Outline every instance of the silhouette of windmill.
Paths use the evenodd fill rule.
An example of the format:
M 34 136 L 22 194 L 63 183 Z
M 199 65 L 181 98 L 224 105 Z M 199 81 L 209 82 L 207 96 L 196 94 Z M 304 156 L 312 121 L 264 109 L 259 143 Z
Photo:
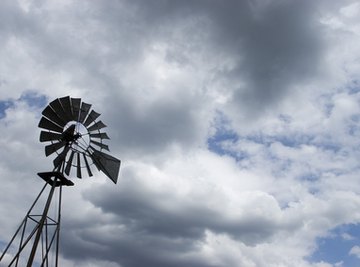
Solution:
M 38 126 L 43 129 L 40 134 L 40 142 L 46 142 L 45 151 L 46 156 L 57 154 L 53 162 L 54 166 L 53 171 L 37 173 L 46 182 L 31 206 L 0 258 L 0 266 L 42 266 L 58 266 L 61 213 L 62 191 L 62 186 L 74 186 L 73 182 L 64 176 L 71 176 L 72 169 L 76 169 L 76 177 L 82 178 L 84 168 L 89 176 L 93 175 L 91 169 L 93 165 L 107 176 L 116 184 L 120 167 L 120 160 L 102 151 L 110 149 L 103 141 L 110 138 L 101 130 L 107 126 L 99 118 L 100 114 L 91 109 L 91 104 L 82 102 L 80 98 L 73 98 L 67 96 L 53 100 L 43 111 L 41 119 Z M 34 208 L 39 206 L 40 199 L 45 199 L 45 203 L 40 214 Z M 55 215 L 51 218 L 48 210 L 55 210 Z M 57 201 L 52 202 L 54 194 L 58 197 Z

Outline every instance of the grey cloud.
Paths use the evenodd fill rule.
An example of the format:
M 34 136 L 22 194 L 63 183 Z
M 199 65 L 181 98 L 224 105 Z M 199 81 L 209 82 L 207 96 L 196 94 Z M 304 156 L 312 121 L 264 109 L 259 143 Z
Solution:
M 242 55 L 244 59 L 240 66 L 236 71 L 237 75 L 244 75 L 247 82 L 245 92 L 237 91 L 235 99 L 240 103 L 247 104 L 261 109 L 262 105 L 267 106 L 268 104 L 279 102 L 283 97 L 287 95 L 294 84 L 299 85 L 318 75 L 322 52 L 322 46 L 320 36 L 320 24 L 314 20 L 314 12 L 311 5 L 298 2 L 291 2 L 277 5 L 276 4 L 266 11 L 259 20 L 253 20 L 248 30 L 246 31 L 244 40 L 239 42 L 243 45 Z
M 176 100 L 167 100 L 163 99 L 155 101 L 148 107 L 139 107 L 130 102 L 123 101 L 122 99 L 108 99 L 111 107 L 118 106 L 115 110 L 111 108 L 106 111 L 106 116 L 110 119 L 109 124 L 113 125 L 117 129 L 122 129 L 119 131 L 112 131 L 111 138 L 116 140 L 120 140 L 119 150 L 126 154 L 141 153 L 158 153 L 163 151 L 168 146 L 174 143 L 179 143 L 185 146 L 191 146 L 196 141 L 198 141 L 207 122 L 199 123 L 199 119 L 201 111 L 194 100 L 185 99 L 179 94 Z
M 2 38 L 5 39 L 9 38 L 9 36 L 20 36 L 31 29 L 32 21 L 27 18 L 25 13 L 20 9 L 16 2 L 6 0 L 2 2 L 2 7 L 0 11 L 0 30 L 2 33 Z
M 236 116 L 240 112 L 249 116 L 261 114 L 263 110 L 280 101 L 286 96 L 293 83 L 304 81 L 316 74 L 321 54 L 321 41 L 318 35 L 320 29 L 313 18 L 312 6 L 309 1 L 297 2 L 272 2 L 260 9 L 245 1 L 133 1 L 77 4 L 71 3 L 75 12 L 65 13 L 65 10 L 52 15 L 42 13 L 49 22 L 47 27 L 38 19 L 29 24 L 33 28 L 27 33 L 18 33 L 23 40 L 31 44 L 29 52 L 41 63 L 56 72 L 65 69 L 71 70 L 70 83 L 74 86 L 84 88 L 85 92 L 89 92 L 90 101 L 103 96 L 102 92 L 111 92 L 108 98 L 100 100 L 112 109 L 101 111 L 109 114 L 112 127 L 117 127 L 122 130 L 112 135 L 112 139 L 125 140 L 118 149 L 133 151 L 139 149 L 146 153 L 160 151 L 175 142 L 186 146 L 198 141 L 200 136 L 205 134 L 204 128 L 207 118 L 199 114 L 210 100 L 196 94 L 192 95 L 187 93 L 198 89 L 186 84 L 174 92 L 179 101 L 171 102 L 166 99 L 160 99 L 149 106 L 141 105 L 139 100 L 122 92 L 132 89 L 124 87 L 123 69 L 114 70 L 120 66 L 133 66 L 142 61 L 149 44 L 157 40 L 167 43 L 166 59 L 180 65 L 194 64 L 191 54 L 195 52 L 202 55 L 204 62 L 220 51 L 225 57 L 233 59 L 236 64 L 230 69 L 223 69 L 220 61 L 212 67 L 219 80 L 225 79 L 236 85 L 240 80 L 244 87 L 228 86 L 225 90 L 233 96 L 227 107 L 236 111 L 232 116 Z M 28 18 L 35 15 L 34 10 L 21 16 Z M 181 30 L 182 36 L 175 35 L 184 24 L 190 25 Z M 145 87 L 152 87 L 145 78 L 141 76 Z M 59 26 L 55 22 L 59 20 L 70 22 Z
M 172 197 L 170 192 L 164 195 L 155 194 L 142 189 L 134 189 L 139 184 L 133 184 L 128 187 L 123 185 L 122 190 L 114 190 L 107 192 L 101 188 L 88 192 L 87 196 L 95 206 L 100 207 L 106 213 L 117 215 L 119 222 L 129 226 L 130 229 L 170 238 L 192 238 L 195 240 L 202 239 L 206 229 L 219 233 L 225 233 L 249 245 L 253 245 L 268 239 L 281 227 L 285 227 L 274 220 L 260 216 L 254 216 L 249 214 L 245 214 L 241 217 L 234 219 L 227 218 L 218 210 L 207 207 L 202 204 L 187 203 L 187 199 L 182 200 Z M 163 208 L 158 202 L 171 203 L 172 208 L 168 210 Z M 154 199 L 151 203 L 147 199 Z
M 97 232 L 97 228 L 89 229 L 88 233 L 79 234 L 87 243 L 93 242 L 94 246 L 88 245 L 87 247 L 84 243 L 76 241 L 80 231 L 72 231 L 69 233 L 65 233 L 64 240 L 68 241 L 64 245 L 63 253 L 65 257 L 74 260 L 82 261 L 86 259 L 104 259 L 116 262 L 122 266 L 129 266 L 134 267 L 147 265 L 148 266 L 182 266 L 186 265 L 197 266 L 216 266 L 204 260 L 198 259 L 195 257 L 184 257 L 185 253 L 194 249 L 194 245 L 191 239 L 189 242 L 184 239 L 169 239 L 148 235 L 143 233 L 129 232 L 118 232 L 114 233 L 115 236 L 112 241 L 110 237 L 105 240 L 103 231 Z
M 234 59 L 238 63 L 231 69 L 227 70 L 219 69 L 218 75 L 234 81 L 240 80 L 244 84 L 243 88 L 227 88 L 234 93 L 233 104 L 249 114 L 260 112 L 265 108 L 279 102 L 287 95 L 294 84 L 304 83 L 318 74 L 322 57 L 322 51 L 325 47 L 322 38 L 323 33 L 320 22 L 315 18 L 318 6 L 309 1 L 288 1 L 284 2 L 270 1 L 262 6 L 260 1 L 258 6 L 249 1 L 158 1 L 147 3 L 140 1 L 135 1 L 149 25 L 161 27 L 168 24 L 172 26 L 171 21 L 188 20 L 194 20 L 204 17 L 211 27 L 203 29 L 199 27 L 194 34 L 200 35 L 203 30 L 209 30 L 211 38 L 209 43 L 203 43 L 203 49 L 209 57 L 219 51 Z
M 231 1 L 224 5 L 213 9 L 210 13 L 214 22 L 213 35 L 219 49 L 225 50 L 234 58 L 237 63 L 232 69 L 219 71 L 219 75 L 226 77 L 234 82 L 239 81 L 244 85 L 236 88 L 229 88 L 233 93 L 232 103 L 238 111 L 254 117 L 261 115 L 263 111 L 279 103 L 290 94 L 294 84 L 298 86 L 305 83 L 318 75 L 324 47 L 321 25 L 315 18 L 317 6 L 307 1 L 288 1 L 284 2 L 272 1 L 261 9 L 252 7 L 247 1 Z
M 226 109 L 232 110 L 231 119 L 239 117 L 247 117 L 251 119 L 261 116 L 263 112 L 275 106 L 285 99 L 294 89 L 293 85 L 305 84 L 319 73 L 323 47 L 322 35 L 322 29 L 315 17 L 317 6 L 307 1 L 297 2 L 293 1 L 281 2 L 270 1 L 268 5 L 261 8 L 254 7 L 246 1 L 229 1 L 225 2 L 213 1 L 155 1 L 150 3 L 142 1 L 128 2 L 138 16 L 134 23 L 150 32 L 160 40 L 164 40 L 174 48 L 177 44 L 180 48 L 176 50 L 167 49 L 167 59 L 188 64 L 191 58 L 185 58 L 186 50 L 202 44 L 200 52 L 206 57 L 215 56 L 219 51 L 237 63 L 230 69 L 223 69 L 220 61 L 218 66 L 214 66 L 217 79 L 230 81 L 229 87 L 225 89 L 232 97 Z M 120 139 L 127 138 L 132 144 L 131 149 L 135 148 L 137 143 L 140 147 L 150 145 L 152 149 L 156 147 L 161 150 L 168 144 L 177 140 L 186 145 L 191 140 L 196 140 L 194 133 L 199 129 L 196 125 L 196 116 L 191 115 L 190 110 L 195 110 L 200 101 L 205 102 L 209 99 L 187 99 L 181 102 L 185 106 L 181 108 L 165 103 L 154 103 L 151 109 L 145 111 L 142 118 L 134 113 L 131 103 L 122 103 L 123 107 L 119 109 L 118 125 L 124 130 Z M 185 23 L 192 22 L 193 26 L 186 29 L 183 39 L 175 39 L 177 43 L 171 38 L 172 29 Z M 197 35 L 202 36 L 202 31 L 208 31 L 206 39 L 192 40 L 191 36 Z M 205 27 L 196 28 L 199 19 L 203 20 Z M 191 41 L 193 46 L 179 45 Z M 157 126 L 163 126 L 161 131 L 155 130 Z M 244 85 L 238 87 L 232 85 L 240 83 Z M 134 123 L 130 128 L 125 125 L 131 125 L 130 120 Z M 183 90 L 192 90 L 190 87 Z
M 18 6 L 16 10 L 28 19 L 33 18 L 37 11 L 41 16 L 31 21 L 32 29 L 26 33 L 18 32 L 19 41 L 28 45 L 26 50 L 36 61 L 40 65 L 53 72 L 63 73 L 64 70 L 68 70 L 70 86 L 81 87 L 86 95 L 83 100 L 94 104 L 94 107 L 100 107 L 103 102 L 105 107 L 100 111 L 109 115 L 106 123 L 122 130 L 111 135 L 112 140 L 123 140 L 119 147 L 123 151 L 159 152 L 175 142 L 187 145 L 197 141 L 203 125 L 198 124 L 201 106 L 197 103 L 200 98 L 190 97 L 191 88 L 177 88 L 174 102 L 162 97 L 148 106 L 142 105 L 140 100 L 124 93 L 132 88 L 124 88 L 123 70 L 115 71 L 118 66 L 135 65 L 144 60 L 143 55 L 149 43 L 166 34 L 162 31 L 157 23 L 149 23 L 131 3 L 110 1 L 106 3 L 71 4 L 74 11 L 67 13 L 63 10 L 49 15 L 41 4 L 27 13 L 21 12 Z M 148 83 L 145 77 L 144 82 L 145 87 L 155 86 Z M 170 24 L 164 28 L 171 29 Z M 57 23 L 64 20 L 63 24 Z M 46 20 L 47 24 L 42 23 Z
M 83 218 L 88 222 L 84 224 L 74 224 L 68 221 L 63 226 L 70 230 L 65 233 L 63 254 L 66 258 L 78 260 L 83 257 L 107 259 L 118 263 L 124 266 L 142 266 L 146 264 L 150 266 L 227 266 L 214 264 L 201 256 L 200 249 L 207 230 L 220 234 L 224 234 L 249 246 L 253 246 L 268 241 L 280 231 L 291 231 L 302 225 L 294 225 L 278 221 L 274 218 L 269 218 L 245 212 L 243 216 L 231 219 L 226 217 L 221 211 L 208 207 L 203 203 L 192 200 L 190 195 L 185 199 L 180 199 L 171 192 L 162 191 L 157 193 L 137 182 L 132 173 L 125 169 L 125 176 L 117 187 L 110 188 L 106 185 L 94 188 L 84 193 L 84 197 L 96 207 L 100 208 L 104 217 L 108 218 L 105 226 L 99 218 Z
M 233 105 L 240 107 L 246 106 L 250 113 L 282 100 L 294 82 L 302 82 L 316 75 L 321 58 L 322 43 L 320 26 L 314 18 L 317 6 L 308 1 L 295 2 L 297 1 L 280 2 L 272 1 L 261 9 L 245 1 L 199 1 L 133 1 L 84 4 L 74 5 L 74 9 L 83 9 L 67 15 L 66 19 L 72 21 L 79 26 L 73 30 L 65 26 L 57 28 L 52 21 L 48 27 L 54 27 L 55 32 L 49 31 L 39 22 L 26 23 L 32 13 L 26 15 L 17 9 L 16 13 L 24 19 L 15 24 L 8 20 L 4 25 L 17 25 L 21 29 L 32 27 L 27 34 L 18 32 L 19 37 L 24 36 L 32 43 L 32 49 L 39 49 L 34 55 L 55 69 L 69 66 L 78 73 L 85 71 L 92 77 L 103 79 L 106 68 L 116 63 L 126 64 L 136 59 L 140 60 L 145 48 L 151 40 L 162 39 L 169 43 L 192 42 L 192 35 L 201 35 L 203 31 L 209 31 L 211 40 L 203 40 L 202 47 L 205 58 L 220 51 L 238 62 L 231 70 L 218 70 L 219 78 L 241 80 L 244 84 L 244 88 L 227 88 L 234 94 Z M 171 36 L 174 29 L 189 21 L 195 26 L 188 28 L 183 39 L 172 40 Z M 205 17 L 209 27 L 197 28 L 196 21 Z M 175 54 L 169 51 L 169 58 L 175 58 L 183 52 L 177 50 Z M 65 14 L 60 12 L 56 19 L 65 19 Z M 46 58 L 42 56 L 44 51 L 48 51 Z M 75 16 L 81 16 L 81 23 Z M 74 84 L 78 78 L 73 76 Z M 56 39 L 61 38 L 61 43 Z

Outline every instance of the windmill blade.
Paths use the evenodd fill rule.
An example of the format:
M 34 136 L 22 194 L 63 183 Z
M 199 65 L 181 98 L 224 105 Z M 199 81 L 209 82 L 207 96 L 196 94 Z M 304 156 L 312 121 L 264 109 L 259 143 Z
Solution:
M 40 136 L 40 142 L 53 141 L 61 139 L 62 135 L 63 134 L 56 133 L 45 131 L 41 131 Z
M 88 128 L 89 133 L 90 132 L 95 130 L 99 130 L 103 128 L 108 127 L 101 121 L 99 121 L 93 124 L 93 125 Z
M 54 131 L 60 133 L 63 131 L 63 128 L 51 121 L 45 117 L 42 117 L 39 123 L 38 127 L 45 129 Z
M 73 116 L 72 108 L 71 105 L 71 101 L 69 96 L 67 96 L 65 97 L 59 98 L 59 100 L 67 117 L 69 121 L 72 120 Z
M 88 126 L 100 116 L 101 115 L 93 110 L 92 109 L 89 115 L 83 124 L 86 128 Z
M 79 117 L 80 108 L 81 100 L 80 98 L 71 98 L 71 103 L 73 114 L 73 118 L 71 118 L 75 121 L 78 121 Z
M 57 142 L 59 143 L 55 143 L 45 146 L 45 155 L 48 156 L 55 152 L 61 148 L 66 145 L 66 142 Z
M 90 137 L 95 138 L 106 139 L 110 139 L 106 133 L 90 133 Z
M 69 118 L 67 118 L 67 116 L 61 104 L 59 99 L 56 99 L 50 103 L 49 106 L 54 110 L 58 117 L 67 122 L 71 119 Z
M 50 120 L 62 127 L 64 127 L 66 124 L 66 122 L 58 116 L 56 112 L 49 106 L 48 106 L 43 110 L 42 114 Z
M 58 168 L 64 161 L 65 163 L 66 156 L 70 148 L 70 146 L 68 145 L 66 146 L 65 146 L 64 150 L 53 160 L 54 168 Z
M 82 102 L 81 107 L 79 118 L 78 122 L 83 123 L 90 110 L 91 106 L 91 104 L 86 103 Z
M 68 161 L 65 168 L 65 172 L 68 176 L 70 173 L 70 171 L 72 164 L 75 152 L 72 150 Z
M 92 140 L 90 140 L 90 143 L 94 143 L 93 144 L 98 146 L 99 147 L 108 151 L 109 151 L 109 149 L 108 145 L 106 145 L 102 143 Z
M 80 157 L 80 153 L 77 153 L 77 177 L 81 179 L 82 178 L 81 173 L 81 164 Z
M 90 132 L 94 131 L 95 130 L 99 130 L 103 128 L 108 127 L 101 121 L 97 121 L 99 122 L 96 122 L 88 128 L 86 129 Z
M 97 168 L 103 172 L 106 175 L 116 184 L 117 182 L 121 161 L 118 159 L 100 151 L 94 150 L 91 152 L 89 151 L 90 154 L 93 161 Z
M 83 158 L 85 162 L 86 168 L 88 172 L 89 177 L 93 176 L 93 175 L 90 168 L 89 164 L 86 157 L 88 157 L 84 154 L 83 153 Z

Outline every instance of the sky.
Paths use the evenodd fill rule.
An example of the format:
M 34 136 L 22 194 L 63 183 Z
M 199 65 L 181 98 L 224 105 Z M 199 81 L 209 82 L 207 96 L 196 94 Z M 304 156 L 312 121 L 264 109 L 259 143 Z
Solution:
M 70 178 L 76 186 L 64 188 L 62 208 L 60 264 L 69 267 L 180 267 L 288 267 L 323 267 L 360 266 L 360 16 L 360 2 L 352 0 L 302 0 L 110 0 L 106 1 L 44 0 L 1 0 L 0 5 L 0 202 L 0 249 L 8 242 L 43 185 L 36 173 L 52 170 L 52 157 L 45 156 L 43 143 L 39 142 L 41 111 L 54 99 L 69 95 L 90 103 L 105 124 L 111 154 L 122 161 L 118 182 L 115 186 L 102 172 L 94 172 L 94 177 Z

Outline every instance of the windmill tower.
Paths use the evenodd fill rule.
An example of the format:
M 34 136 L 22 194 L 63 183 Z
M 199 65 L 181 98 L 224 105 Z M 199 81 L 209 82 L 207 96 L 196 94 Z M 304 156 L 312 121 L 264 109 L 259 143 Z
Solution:
M 35 200 L 9 243 L 0 258 L 0 266 L 58 266 L 61 213 L 62 191 L 62 186 L 74 186 L 73 182 L 66 177 L 72 176 L 73 170 L 78 178 L 82 178 L 84 169 L 88 176 L 93 176 L 91 169 L 93 164 L 116 184 L 120 167 L 120 160 L 104 152 L 109 150 L 108 146 L 102 142 L 109 138 L 106 133 L 101 130 L 107 126 L 99 118 L 100 114 L 91 109 L 91 105 L 82 101 L 78 98 L 72 98 L 67 96 L 53 100 L 42 112 L 42 116 L 38 126 L 43 129 L 40 134 L 40 142 L 46 142 L 45 151 L 45 156 L 56 155 L 53 161 L 54 166 L 53 171 L 37 173 L 45 182 L 44 186 Z M 40 214 L 36 210 L 37 206 L 41 206 Z M 50 211 L 54 211 L 54 215 L 50 216 Z

